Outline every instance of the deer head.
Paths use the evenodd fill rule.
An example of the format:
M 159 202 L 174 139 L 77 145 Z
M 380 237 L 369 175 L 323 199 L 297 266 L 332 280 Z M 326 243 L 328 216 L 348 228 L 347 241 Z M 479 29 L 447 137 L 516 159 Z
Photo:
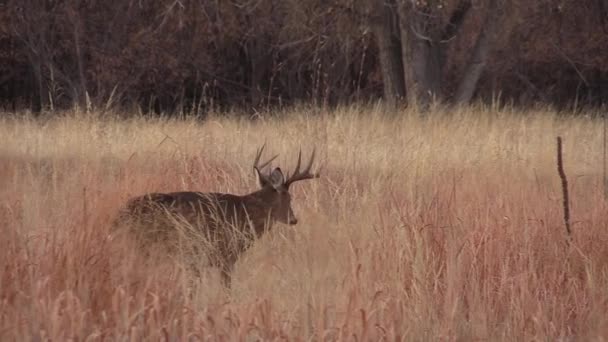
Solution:
M 260 189 L 257 193 L 264 194 L 263 200 L 270 209 L 270 216 L 272 220 L 291 225 L 295 225 L 298 221 L 291 206 L 291 196 L 289 192 L 289 188 L 294 182 L 302 180 L 318 178 L 319 173 L 311 173 L 312 164 L 314 163 L 315 152 L 314 148 L 307 166 L 302 170 L 300 170 L 301 164 L 301 151 L 299 152 L 296 166 L 293 174 L 285 176 L 279 167 L 274 168 L 270 173 L 266 174 L 261 171 L 272 162 L 278 155 L 276 155 L 264 163 L 260 165 L 259 160 L 262 154 L 265 144 L 258 150 L 253 166 Z

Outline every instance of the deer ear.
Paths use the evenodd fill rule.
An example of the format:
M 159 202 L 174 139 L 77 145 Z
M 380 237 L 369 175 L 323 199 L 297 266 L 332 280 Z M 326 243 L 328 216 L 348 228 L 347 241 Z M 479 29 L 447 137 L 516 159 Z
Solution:
M 254 167 L 254 171 L 256 175 L 256 180 L 259 187 L 262 188 L 268 185 L 268 181 L 261 173 L 257 167 Z
M 284 185 L 284 176 L 280 168 L 277 167 L 271 172 L 269 180 L 272 186 L 276 189 Z

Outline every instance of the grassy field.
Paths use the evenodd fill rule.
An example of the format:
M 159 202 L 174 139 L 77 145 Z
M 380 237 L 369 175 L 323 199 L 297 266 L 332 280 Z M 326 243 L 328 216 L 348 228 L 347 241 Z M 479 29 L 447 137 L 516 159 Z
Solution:
M 290 110 L 281 120 L 264 114 L 257 120 L 212 118 L 203 122 L 191 120 L 113 119 L 71 112 L 51 120 L 17 119 L 4 114 L 0 127 L 0 340 L 231 340 L 448 340 L 452 341 L 497 340 L 604 340 L 608 338 L 608 217 L 602 182 L 602 121 L 588 117 L 561 117 L 548 110 L 521 111 L 471 108 L 449 113 L 436 112 L 424 119 L 407 112 L 386 116 L 379 109 L 350 107 L 327 113 L 306 108 Z M 179 262 L 161 255 L 147 259 L 135 249 L 108 239 L 110 222 L 129 197 L 152 191 L 200 190 L 243 194 L 256 189 L 251 167 L 255 151 L 266 140 L 268 152 L 281 153 L 278 162 L 284 169 L 293 168 L 300 146 L 305 155 L 316 145 L 322 178 L 297 184 L 292 191 L 298 226 L 278 226 L 244 255 L 237 265 L 231 294 L 221 288 L 218 275 L 211 271 L 194 285 Z M 568 246 L 562 218 L 561 190 L 555 162 L 556 135 L 564 136 L 565 167 L 570 183 L 573 235 Z

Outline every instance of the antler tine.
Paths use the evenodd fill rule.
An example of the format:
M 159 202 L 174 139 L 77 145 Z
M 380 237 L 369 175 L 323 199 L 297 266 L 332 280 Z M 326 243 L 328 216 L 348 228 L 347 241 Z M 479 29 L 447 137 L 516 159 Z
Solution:
M 310 169 L 312 168 L 312 165 L 314 161 L 316 150 L 316 148 L 313 148 L 312 154 L 308 164 L 304 172 L 305 173 L 307 174 L 310 173 Z M 318 178 L 320 176 L 317 174 L 313 174 L 314 178 Z
M 265 162 L 260 165 L 259 164 L 260 159 L 266 144 L 265 142 L 257 151 L 257 153 L 254 162 L 254 168 L 257 168 L 259 172 L 260 171 L 270 164 L 270 163 L 278 157 L 278 154 L 274 156 Z
M 285 183 L 288 186 L 296 181 L 316 178 L 320 177 L 318 174 L 311 174 L 310 171 L 312 167 L 315 157 L 316 149 L 313 149 L 310 159 L 307 165 L 303 171 L 300 171 L 301 161 L 301 149 L 298 156 L 298 161 L 295 169 L 293 174 L 289 177 Z
M 258 169 L 262 169 L 269 165 L 270 163 L 276 159 L 279 155 L 277 155 L 279 154 L 275 155 L 271 158 L 262 164 Z
M 301 148 L 299 151 L 297 163 L 295 168 L 292 174 L 293 175 L 288 175 L 287 179 L 290 179 L 291 176 L 296 175 L 300 172 L 301 158 Z
M 259 160 L 264 149 L 265 145 L 265 142 L 256 152 L 256 156 L 254 160 L 253 167 L 256 168 L 258 167 Z

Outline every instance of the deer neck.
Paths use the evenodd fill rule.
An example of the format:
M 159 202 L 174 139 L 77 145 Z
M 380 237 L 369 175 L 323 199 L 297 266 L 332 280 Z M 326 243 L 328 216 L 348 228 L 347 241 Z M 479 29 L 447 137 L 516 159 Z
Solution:
M 257 236 L 260 237 L 266 230 L 270 230 L 274 222 L 271 215 L 272 208 L 272 204 L 274 200 L 274 196 L 275 190 L 273 189 L 264 188 L 247 195 L 243 197 L 246 203 L 247 213 L 252 223 Z

